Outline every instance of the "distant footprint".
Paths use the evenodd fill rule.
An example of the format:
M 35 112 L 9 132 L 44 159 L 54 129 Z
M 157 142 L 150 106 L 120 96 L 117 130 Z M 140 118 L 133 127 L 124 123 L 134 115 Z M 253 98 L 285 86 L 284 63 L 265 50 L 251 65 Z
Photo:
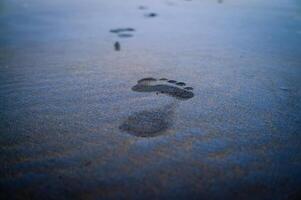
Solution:
M 114 47 L 115 51 L 120 51 L 120 47 L 121 49 L 120 44 L 118 41 L 114 43 Z
M 133 37 L 133 34 L 130 34 L 136 30 L 133 28 L 129 28 L 129 27 L 127 28 L 121 28 L 111 29 L 110 32 L 117 35 L 120 38 L 128 38 Z M 115 51 L 120 51 L 121 47 L 121 45 L 118 41 L 114 43 L 114 47 Z
M 110 32 L 117 35 L 118 37 L 123 38 L 133 37 L 132 31 L 133 32 L 135 32 L 135 29 L 133 28 L 118 28 L 114 29 L 111 29 Z
M 111 29 L 110 32 L 113 33 L 120 34 L 118 33 L 127 32 L 133 32 L 136 30 L 133 28 L 118 28 L 114 29 Z
M 145 6 L 142 5 L 137 8 L 140 10 L 144 10 L 149 9 L 147 8 L 149 7 Z
M 149 18 L 153 18 L 158 16 L 158 14 L 153 12 L 149 13 L 148 13 L 144 15 L 145 17 Z
M 194 90 L 193 89 L 192 87 L 182 87 L 186 85 L 186 83 L 173 80 L 169 80 L 165 78 L 157 79 L 151 77 L 149 78 L 144 78 L 138 81 L 136 85 L 132 87 L 132 90 L 138 92 L 154 92 L 168 95 L 176 98 L 182 100 L 186 100 L 192 98 L 195 94 L 190 90 Z
M 151 12 L 144 14 L 145 17 L 150 18 L 157 17 L 158 15 L 158 14 L 154 12 Z M 148 7 L 144 6 L 139 6 L 138 9 L 141 10 L 148 10 Z

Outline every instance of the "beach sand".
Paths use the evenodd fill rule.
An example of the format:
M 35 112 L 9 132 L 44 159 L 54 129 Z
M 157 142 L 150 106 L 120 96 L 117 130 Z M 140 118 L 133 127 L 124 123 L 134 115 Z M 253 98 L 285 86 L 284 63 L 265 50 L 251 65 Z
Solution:
M 53 0 L 49 1 L 31 0 L 5 0 L 0 2 L 0 188 L 2 199 L 293 199 L 298 197 L 301 183 L 301 33 L 301 4 L 294 0 L 249 1 L 229 0 L 126 0 Z

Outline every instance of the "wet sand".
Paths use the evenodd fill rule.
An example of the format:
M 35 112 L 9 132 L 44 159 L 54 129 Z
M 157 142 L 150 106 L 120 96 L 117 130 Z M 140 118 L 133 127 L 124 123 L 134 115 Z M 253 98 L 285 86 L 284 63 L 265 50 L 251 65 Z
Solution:
M 0 192 L 4 199 L 298 199 L 301 182 L 301 67 L 301 4 L 296 0 L 250 1 L 228 0 L 131 0 L 127 1 L 119 0 L 102 1 L 58 0 L 45 1 L 33 0 L 5 0 L 0 3 Z

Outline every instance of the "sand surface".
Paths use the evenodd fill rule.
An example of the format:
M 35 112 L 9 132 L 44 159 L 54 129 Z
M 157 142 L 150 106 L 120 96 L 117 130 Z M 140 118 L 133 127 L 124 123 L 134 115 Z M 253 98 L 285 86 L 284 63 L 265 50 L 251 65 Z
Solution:
M 27 0 L 2 0 L 0 5 L 0 191 L 6 199 L 274 199 L 291 199 L 298 196 L 301 182 L 301 4 L 296 0 L 191 0 Z

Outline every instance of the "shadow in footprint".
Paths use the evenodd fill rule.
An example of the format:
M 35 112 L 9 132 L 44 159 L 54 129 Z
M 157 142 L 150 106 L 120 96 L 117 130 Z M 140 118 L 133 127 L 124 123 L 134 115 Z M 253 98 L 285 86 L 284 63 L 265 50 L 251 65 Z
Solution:
M 187 85 L 183 82 L 178 82 L 174 80 L 167 80 L 166 78 L 162 78 L 158 80 L 154 78 L 150 77 L 149 78 L 145 78 L 138 81 L 136 85 L 132 87 L 132 90 L 138 92 L 154 92 L 168 95 L 176 98 L 182 100 L 186 100 L 192 98 L 195 94 L 190 90 L 194 89 L 191 87 L 187 87 L 183 88 L 180 86 L 184 86 Z
M 145 14 L 145 17 L 150 18 L 157 17 L 158 14 L 156 13 L 150 12 L 152 13 L 149 13 Z
M 153 137 L 161 135 L 171 126 L 172 118 L 176 104 L 177 103 L 173 102 L 161 108 L 156 109 L 152 110 L 147 110 L 136 113 L 135 113 L 127 118 L 119 128 L 120 130 L 125 131 L 130 134 L 139 137 Z

